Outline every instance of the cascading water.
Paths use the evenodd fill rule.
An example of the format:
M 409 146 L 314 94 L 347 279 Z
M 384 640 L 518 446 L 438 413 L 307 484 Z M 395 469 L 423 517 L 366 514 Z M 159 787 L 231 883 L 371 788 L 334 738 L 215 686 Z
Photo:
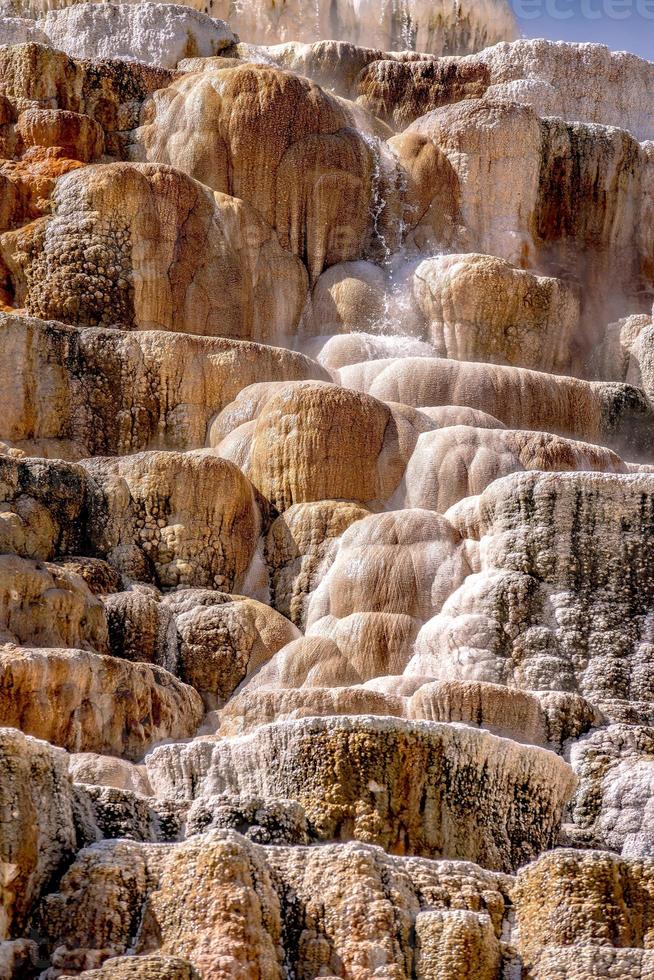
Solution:
M 370 204 L 370 211 L 372 223 L 372 234 L 373 246 L 379 248 L 381 252 L 380 261 L 383 266 L 390 261 L 392 250 L 383 226 L 384 213 L 388 207 L 384 196 L 381 149 L 378 139 L 363 132 L 359 132 L 363 139 L 370 149 L 372 161 Z
M 381 5 L 373 0 L 315 0 L 308 4 L 300 0 L 190 0 L 187 4 L 214 17 L 226 20 L 241 37 L 251 44 L 271 44 L 289 41 L 313 42 L 326 39 L 341 40 L 386 50 L 416 50 L 442 54 L 467 54 L 503 40 L 513 40 L 517 35 L 516 25 L 508 0 L 386 0 Z M 46 11 L 76 5 L 87 0 L 3 0 L 0 9 L 7 15 L 37 17 Z M 137 0 L 124 0 L 129 4 Z

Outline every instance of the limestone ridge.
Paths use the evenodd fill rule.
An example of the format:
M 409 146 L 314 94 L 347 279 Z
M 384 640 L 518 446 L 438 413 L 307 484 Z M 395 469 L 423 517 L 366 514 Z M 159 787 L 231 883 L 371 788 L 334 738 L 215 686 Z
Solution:
M 0 980 L 653 980 L 654 953 L 654 64 L 595 45 L 520 40 L 506 0 L 135 3 L 6 0 L 0 7 Z

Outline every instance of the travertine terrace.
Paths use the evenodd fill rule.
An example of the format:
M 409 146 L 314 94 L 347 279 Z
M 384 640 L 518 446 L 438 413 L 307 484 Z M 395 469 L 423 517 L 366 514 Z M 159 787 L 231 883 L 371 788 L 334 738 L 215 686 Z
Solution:
M 506 0 L 210 0 L 189 4 L 2 0 L 0 23 L 0 980 L 654 980 L 654 64 L 601 46 L 521 40 Z

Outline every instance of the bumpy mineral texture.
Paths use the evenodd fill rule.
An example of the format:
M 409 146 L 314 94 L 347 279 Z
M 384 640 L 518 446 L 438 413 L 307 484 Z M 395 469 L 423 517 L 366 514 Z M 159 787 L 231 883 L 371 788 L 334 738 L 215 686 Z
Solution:
M 654 954 L 654 64 L 595 45 L 521 39 L 508 0 L 285 0 L 189 0 L 187 4 L 64 0 L 0 0 L 0 980 L 653 980 Z

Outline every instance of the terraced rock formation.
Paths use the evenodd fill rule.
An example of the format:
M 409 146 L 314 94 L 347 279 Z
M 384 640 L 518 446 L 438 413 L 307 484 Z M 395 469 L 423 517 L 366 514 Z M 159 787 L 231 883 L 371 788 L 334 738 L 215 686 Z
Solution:
M 0 980 L 652 980 L 654 963 L 654 64 L 596 46 L 520 40 L 505 0 L 280 3 L 77 3 L 13 0 L 1 4 L 0 34 Z

